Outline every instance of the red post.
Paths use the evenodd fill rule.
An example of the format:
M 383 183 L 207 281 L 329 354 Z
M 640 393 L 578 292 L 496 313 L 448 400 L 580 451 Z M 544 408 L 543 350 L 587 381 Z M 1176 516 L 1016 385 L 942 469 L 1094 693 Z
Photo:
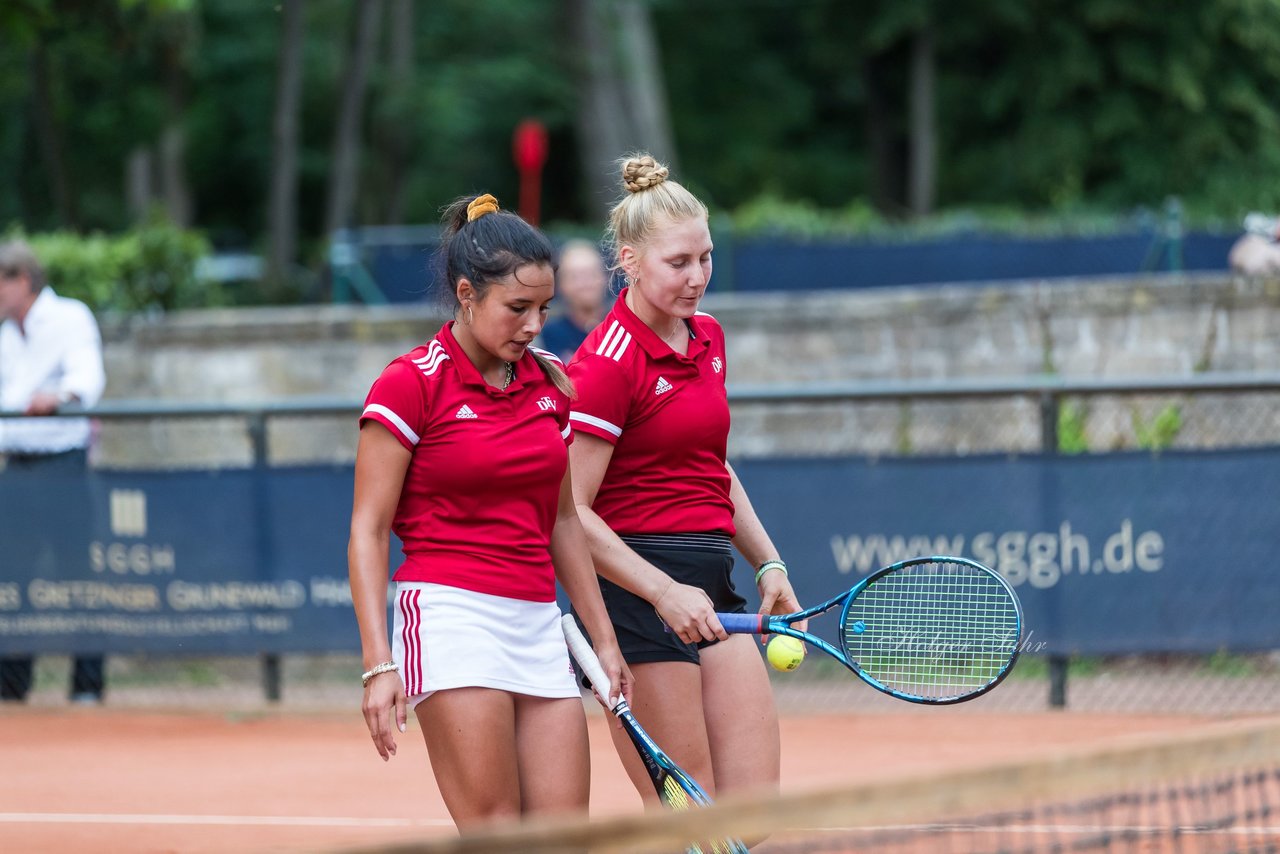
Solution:
M 536 119 L 526 119 L 516 127 L 513 137 L 513 159 L 520 174 L 520 192 L 519 211 L 522 218 L 535 226 L 539 224 L 541 171 L 546 161 L 548 150 L 547 134 L 544 125 Z

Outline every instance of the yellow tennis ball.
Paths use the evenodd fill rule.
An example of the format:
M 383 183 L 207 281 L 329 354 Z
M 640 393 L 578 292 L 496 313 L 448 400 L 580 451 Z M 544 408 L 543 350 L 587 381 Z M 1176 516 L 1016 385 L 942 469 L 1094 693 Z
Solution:
M 777 635 L 768 642 L 766 653 L 769 663 L 777 670 L 786 672 L 794 670 L 799 667 L 805 656 L 805 647 L 803 642 L 793 637 L 782 635 Z

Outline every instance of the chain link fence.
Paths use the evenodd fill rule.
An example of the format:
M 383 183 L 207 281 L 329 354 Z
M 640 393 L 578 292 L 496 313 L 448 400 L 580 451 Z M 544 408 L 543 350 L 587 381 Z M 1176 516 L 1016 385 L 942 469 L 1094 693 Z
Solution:
M 1025 382 L 735 388 L 729 392 L 734 426 L 730 441 L 730 457 L 812 456 L 943 456 L 995 454 L 1103 454 L 1126 451 L 1226 450 L 1280 445 L 1280 377 L 1215 376 L 1183 381 L 1136 382 L 1106 381 L 1067 383 L 1048 379 Z M 350 463 L 354 458 L 358 405 L 351 401 L 317 400 L 267 406 L 159 406 L 118 402 L 100 407 L 94 466 L 116 469 L 180 469 Z M 963 707 L 972 710 L 1043 710 L 1059 700 L 1076 710 L 1211 713 L 1275 711 L 1280 708 L 1280 653 L 1234 654 L 1115 656 L 1065 660 L 1026 656 L 1001 689 Z M 108 697 L 113 706 L 259 708 L 269 696 L 298 709 L 359 707 L 359 655 L 292 655 L 260 658 L 111 655 L 107 662 Z M 903 704 L 882 696 L 814 656 L 796 673 L 772 674 L 781 708 L 792 713 L 844 710 L 903 711 Z M 62 655 L 39 658 L 31 703 L 64 703 L 70 660 Z
M 1129 451 L 1223 451 L 1280 445 L 1280 382 L 1275 378 L 1207 377 L 1192 381 L 1059 383 L 1047 381 L 1021 387 L 997 384 L 900 387 L 828 387 L 796 392 L 764 389 L 741 393 L 733 404 L 732 456 L 795 456 L 938 457 L 989 454 L 1101 455 Z M 1280 652 L 1241 654 L 1222 652 L 1207 655 L 1165 654 L 1053 659 L 1024 657 L 1009 680 L 993 693 L 963 706 L 966 710 L 1037 710 L 1064 705 L 1074 710 L 1191 713 L 1273 712 L 1280 709 Z M 819 662 L 811 661 L 794 674 L 772 674 L 781 707 L 813 711 L 847 709 L 901 713 L 902 704 L 882 696 Z

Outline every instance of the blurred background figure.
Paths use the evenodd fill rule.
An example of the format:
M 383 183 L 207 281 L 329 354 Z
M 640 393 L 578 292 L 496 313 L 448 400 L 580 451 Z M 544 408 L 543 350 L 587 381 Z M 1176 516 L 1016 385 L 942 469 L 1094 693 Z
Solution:
M 557 301 L 564 311 L 561 315 L 547 322 L 541 333 L 541 346 L 555 354 L 567 364 L 587 335 L 603 318 L 608 306 L 607 292 L 609 278 L 602 255 L 595 244 L 586 240 L 571 240 L 560 249 L 557 275 Z
M 1235 272 L 1251 275 L 1269 275 L 1280 274 L 1280 217 L 1255 212 L 1247 215 L 1244 220 L 1245 234 L 1238 239 L 1231 249 L 1229 256 L 1230 267 Z
M 85 303 L 59 296 L 46 284 L 44 271 L 31 247 L 22 240 L 0 243 L 0 409 L 36 416 L 52 416 L 68 405 L 92 407 L 104 392 L 105 377 L 99 328 Z M 7 560 L 57 560 L 57 555 L 84 554 L 84 549 L 73 550 L 88 518 L 87 491 L 83 484 L 91 433 L 88 418 L 34 418 L 0 420 L 0 452 L 6 460 L 2 474 L 30 472 L 67 479 L 70 495 L 51 490 L 54 507 L 26 506 L 44 522 L 56 519 L 60 532 L 53 543 L 38 522 L 32 526 L 32 540 L 23 544 L 7 543 Z M 70 697 L 77 702 L 99 702 L 105 686 L 102 655 L 77 655 L 74 662 Z M 0 700 L 24 701 L 33 682 L 33 655 L 0 657 Z

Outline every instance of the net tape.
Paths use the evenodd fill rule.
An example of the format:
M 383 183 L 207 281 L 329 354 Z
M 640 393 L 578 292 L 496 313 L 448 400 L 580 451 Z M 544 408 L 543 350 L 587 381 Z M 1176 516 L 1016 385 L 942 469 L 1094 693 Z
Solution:
M 1088 750 L 916 777 L 875 780 L 837 788 L 751 797 L 727 795 L 708 808 L 684 812 L 654 812 L 597 819 L 543 819 L 490 827 L 451 838 L 367 850 L 432 854 L 488 854 L 492 852 L 635 852 L 682 851 L 694 840 L 730 836 L 748 838 L 769 835 L 769 852 L 904 852 L 998 853 L 1099 851 L 1188 852 L 1280 851 L 1280 822 L 1272 818 L 1280 799 L 1280 719 L 1216 723 L 1180 737 L 1129 738 Z

